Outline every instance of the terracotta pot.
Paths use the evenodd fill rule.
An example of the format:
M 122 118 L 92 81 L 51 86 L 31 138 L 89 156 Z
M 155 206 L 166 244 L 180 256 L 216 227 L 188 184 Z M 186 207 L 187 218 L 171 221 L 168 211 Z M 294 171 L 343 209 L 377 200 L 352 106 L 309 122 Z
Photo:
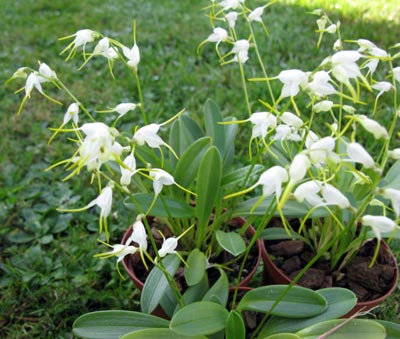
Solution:
M 392 284 L 388 291 L 385 294 L 378 298 L 370 301 L 357 302 L 353 309 L 343 316 L 343 318 L 347 318 L 351 316 L 360 311 L 363 312 L 371 309 L 381 303 L 385 299 L 393 293 L 397 286 L 399 275 L 399 271 L 397 263 L 396 258 L 386 243 L 383 240 L 381 243 L 381 247 L 385 249 L 389 255 L 390 261 L 393 265 L 394 269 L 394 275 Z M 264 241 L 262 243 L 262 255 L 264 263 L 264 282 L 268 284 L 289 284 L 292 280 L 279 268 L 275 264 L 268 253 L 266 249 Z
M 123 266 L 125 270 L 135 285 L 139 290 L 143 290 L 144 282 L 137 275 L 135 269 L 135 265 L 133 264 L 132 255 L 127 255 L 122 261 Z M 252 269 L 247 276 L 243 277 L 238 287 L 243 287 L 247 286 L 252 278 L 255 274 L 261 262 L 262 258 L 262 241 L 258 238 L 256 242 L 257 254 L 257 258 L 256 263 Z M 237 226 L 239 228 L 244 225 L 245 219 L 238 217 L 232 219 L 231 222 L 233 226 Z M 158 316 L 168 319 L 169 318 L 160 306 L 151 314 Z M 124 245 L 126 241 L 130 236 L 132 232 L 132 227 L 130 227 L 125 233 L 121 241 Z M 247 229 L 245 234 L 249 235 L 250 237 L 255 234 L 255 230 L 251 225 Z

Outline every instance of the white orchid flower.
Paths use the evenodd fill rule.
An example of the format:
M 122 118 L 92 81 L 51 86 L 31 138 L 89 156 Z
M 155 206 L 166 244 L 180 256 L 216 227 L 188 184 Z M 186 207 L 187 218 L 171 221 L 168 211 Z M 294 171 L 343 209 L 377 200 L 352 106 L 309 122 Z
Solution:
M 39 68 L 38 70 L 39 74 L 47 79 L 53 80 L 57 79 L 57 75 L 56 75 L 55 71 L 52 70 L 47 64 L 43 63 L 41 63 Z
M 343 209 L 345 209 L 351 206 L 349 201 L 346 196 L 342 193 L 335 187 L 332 185 L 328 183 L 327 183 L 322 186 L 321 193 L 323 198 L 327 204 L 332 205 L 336 205 Z
M 400 66 L 398 67 L 393 68 L 393 75 L 394 79 L 398 82 L 400 82 Z
M 384 50 L 379 48 L 373 43 L 370 41 L 366 39 L 358 39 L 356 42 L 360 45 L 359 51 L 362 53 L 367 53 L 373 57 L 364 65 L 364 68 L 368 68 L 369 69 L 369 73 L 374 73 L 378 65 L 379 61 L 379 59 L 388 57 L 388 53 Z
M 111 245 L 106 244 L 106 245 L 110 246 L 114 249 L 113 250 L 108 252 L 97 254 L 96 253 L 95 257 L 99 257 L 103 259 L 109 258 L 115 255 L 118 259 L 117 258 L 117 263 L 121 262 L 124 258 L 127 255 L 131 254 L 135 254 L 138 250 L 138 248 L 131 246 L 121 244 Z
M 175 181 L 172 175 L 161 169 L 152 169 L 149 173 L 150 177 L 154 178 L 153 179 L 153 189 L 156 196 L 160 193 L 164 185 L 168 186 L 171 185 L 175 184 Z
M 396 227 L 396 223 L 392 220 L 385 216 L 364 215 L 361 219 L 361 222 L 363 226 L 367 226 L 371 227 L 372 230 L 378 240 L 381 240 L 381 234 L 384 233 L 392 232 Z
M 308 181 L 298 186 L 293 193 L 293 195 L 298 202 L 303 202 L 304 200 L 307 201 L 310 205 L 314 206 L 318 206 L 323 204 L 323 201 L 319 194 L 321 190 L 321 183 L 318 181 L 313 181 L 315 180 L 311 181 Z
M 283 71 L 278 75 L 278 79 L 283 83 L 283 87 L 281 93 L 281 98 L 296 96 L 299 92 L 301 88 L 305 88 L 308 83 L 308 77 L 306 73 L 300 70 L 293 69 L 291 70 L 287 70 Z
M 125 245 L 129 245 L 133 242 L 137 244 L 138 244 L 140 251 L 146 251 L 148 246 L 146 230 L 142 221 L 142 219 L 146 216 L 142 214 L 139 214 L 136 219 L 132 226 L 132 233 L 130 237 L 126 240 Z
M 400 160 L 400 148 L 395 148 L 397 149 L 389 150 L 388 152 L 388 156 L 391 158 L 396 160 Z
M 230 12 L 225 15 L 225 18 L 228 23 L 230 28 L 234 28 L 238 17 L 238 13 L 234 11 Z
M 59 54 L 63 54 L 67 51 L 70 50 L 70 51 L 66 59 L 67 60 L 69 60 L 75 53 L 78 48 L 82 46 L 84 51 L 85 50 L 86 44 L 92 42 L 97 38 L 101 36 L 99 33 L 89 29 L 84 29 L 77 31 L 75 34 L 61 38 L 60 40 L 68 39 L 74 37 L 75 37 L 74 40 Z
M 222 6 L 225 11 L 231 9 L 235 9 L 240 7 L 242 2 L 243 4 L 245 0 L 224 0 L 220 2 L 219 5 Z
M 355 118 L 356 116 L 358 122 L 370 133 L 376 138 L 374 139 L 382 139 L 380 138 L 388 139 L 389 135 L 386 129 L 376 121 L 364 115 L 355 115 Z
M 371 87 L 376 90 L 380 91 L 378 95 L 377 94 L 377 98 L 383 94 L 385 92 L 386 92 L 390 91 L 393 87 L 393 85 L 391 83 L 384 81 L 380 82 L 378 82 L 372 85 Z
M 121 116 L 125 115 L 128 111 L 133 111 L 139 105 L 132 103 L 121 103 L 117 105 L 113 110 L 116 112 Z
M 282 184 L 290 179 L 289 178 L 288 173 L 286 169 L 280 166 L 273 166 L 261 174 L 260 178 L 254 186 L 263 185 L 263 196 L 266 197 L 271 195 L 275 193 L 277 198 L 279 198 L 281 194 L 282 190 Z
M 264 6 L 262 6 L 254 9 L 248 16 L 248 20 L 251 21 L 262 22 L 261 16 L 262 16 L 264 10 Z
M 335 139 L 331 137 L 325 137 L 311 144 L 309 148 L 309 153 L 310 159 L 312 163 L 317 164 L 324 163 L 329 158 L 334 158 L 334 155 L 333 150 L 335 146 Z
M 337 80 L 343 83 L 347 83 L 350 79 L 354 79 L 361 76 L 361 73 L 358 65 L 356 62 L 362 55 L 356 51 L 346 50 L 344 51 L 340 51 L 335 53 L 330 59 L 332 64 L 331 69 L 332 73 Z
M 329 100 L 323 100 L 323 101 L 316 103 L 313 107 L 313 108 L 317 114 L 318 113 L 323 112 L 330 111 L 333 106 L 333 102 Z
M 78 103 L 73 103 L 71 104 L 70 104 L 65 114 L 64 115 L 63 121 L 63 125 L 67 124 L 71 119 L 75 125 L 78 125 L 79 116 L 78 115 L 79 111 L 79 107 Z
M 278 118 L 287 125 L 292 127 L 299 128 L 300 128 L 304 125 L 303 120 L 294 114 L 290 112 L 285 112 Z
M 118 54 L 117 53 L 113 47 L 110 47 L 109 38 L 105 37 L 100 40 L 99 41 L 95 47 L 93 54 L 96 55 L 100 55 L 110 60 L 113 60 L 118 58 Z
M 396 215 L 399 216 L 400 214 L 400 190 L 395 189 L 391 188 L 384 188 L 382 194 L 383 196 L 388 199 L 391 200 L 391 204 L 393 209 L 394 210 Z
M 267 134 L 269 129 L 271 129 L 275 128 L 277 124 L 277 120 L 276 118 L 272 113 L 268 112 L 256 112 L 252 114 L 248 120 L 249 121 L 253 124 L 252 133 L 252 139 L 259 137 L 265 138 Z
M 289 169 L 289 174 L 290 180 L 292 183 L 297 182 L 303 179 L 305 176 L 308 170 L 311 166 L 311 162 L 308 156 L 303 153 L 298 153 L 294 158 L 291 163 Z
M 140 53 L 139 48 L 135 42 L 133 46 L 130 50 L 128 47 L 124 46 L 123 47 L 122 49 L 123 53 L 128 60 L 127 63 L 129 66 L 135 70 L 136 70 L 140 61 Z
M 348 157 L 349 155 L 350 160 L 357 163 L 361 163 L 365 168 L 372 168 L 375 166 L 375 162 L 371 156 L 365 149 L 361 144 L 354 142 L 350 143 L 348 143 L 346 149 Z
M 124 163 L 126 167 L 120 166 L 121 176 L 120 180 L 120 184 L 123 186 L 128 186 L 131 182 L 131 178 L 136 172 L 136 160 L 134 156 L 133 152 L 127 156 L 124 160 L 123 163 Z
M 112 188 L 111 186 L 107 186 L 102 189 L 102 190 L 99 196 L 95 199 L 90 202 L 87 206 L 87 208 L 89 208 L 96 205 L 101 208 L 101 215 L 100 213 L 101 218 L 107 218 L 109 215 L 111 211 L 112 203 L 112 194 L 113 196 Z
M 26 80 L 25 89 L 25 96 L 29 98 L 33 89 L 34 88 L 42 94 L 44 94 L 43 91 L 41 84 L 42 83 L 47 81 L 47 79 L 41 76 L 36 72 L 31 72 L 28 76 Z
M 138 145 L 142 146 L 146 143 L 149 147 L 154 148 L 158 148 L 163 145 L 167 145 L 166 144 L 157 134 L 161 126 L 162 125 L 153 123 L 148 125 L 147 125 L 140 128 L 136 131 L 133 137 L 133 139 Z
M 307 88 L 311 90 L 316 96 L 320 97 L 333 94 L 336 93 L 336 90 L 332 84 L 330 83 L 331 79 L 328 72 L 324 71 L 317 71 L 313 76 L 313 80 L 309 83 Z
M 227 40 L 228 38 L 228 32 L 224 29 L 220 27 L 216 27 L 215 29 L 214 27 L 213 33 L 208 36 L 207 41 L 211 42 L 215 42 L 218 44 Z
M 238 62 L 243 64 L 249 59 L 248 55 L 248 51 L 250 47 L 250 44 L 248 40 L 244 39 L 235 42 L 233 47 L 231 51 L 231 53 L 235 54 L 233 61 Z
M 303 139 L 302 138 L 298 132 L 298 128 L 283 124 L 279 124 L 275 129 L 275 136 L 274 134 L 273 140 L 284 141 L 282 140 L 300 141 Z

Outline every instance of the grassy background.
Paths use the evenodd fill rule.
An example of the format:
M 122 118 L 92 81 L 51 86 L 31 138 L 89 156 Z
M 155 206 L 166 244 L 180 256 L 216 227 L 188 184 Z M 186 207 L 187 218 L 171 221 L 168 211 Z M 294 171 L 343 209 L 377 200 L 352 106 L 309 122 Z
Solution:
M 75 180 L 61 183 L 62 173 L 56 169 L 50 174 L 43 171 L 57 159 L 63 158 L 69 147 L 56 143 L 47 147 L 46 142 L 51 134 L 47 127 L 58 126 L 65 109 L 47 103 L 35 92 L 20 117 L 15 116 L 21 96 L 11 93 L 22 84 L 14 83 L 0 87 L 1 112 L 0 122 L 0 338 L 72 338 L 70 329 L 73 320 L 82 313 L 106 308 L 133 309 L 138 307 L 137 292 L 128 280 L 122 281 L 116 273 L 113 261 L 100 261 L 92 257 L 97 250 L 97 213 L 61 214 L 54 209 L 65 203 L 80 205 L 91 200 L 94 195 L 84 182 Z M 200 0 L 185 1 L 161 0 L 138 1 L 106 0 L 67 1 L 62 0 L 3 0 L 0 12 L 2 19 L 0 23 L 0 82 L 4 83 L 19 66 L 36 67 L 38 60 L 45 62 L 53 68 L 90 109 L 99 109 L 135 99 L 135 84 L 117 67 L 115 71 L 117 79 L 112 81 L 103 60 L 96 61 L 78 73 L 79 62 L 74 60 L 66 64 L 58 54 L 66 43 L 57 39 L 83 28 L 92 28 L 131 46 L 133 18 L 137 20 L 137 38 L 142 57 L 140 72 L 147 108 L 153 118 L 171 115 L 184 107 L 195 115 L 199 113 L 206 98 L 211 97 L 217 101 L 225 114 L 245 115 L 245 105 L 242 99 L 236 69 L 229 67 L 220 68 L 212 46 L 205 46 L 200 55 L 196 55 L 196 47 L 210 32 L 207 19 L 201 9 L 208 3 Z M 315 18 L 306 13 L 323 5 L 334 20 L 341 19 L 344 38 L 364 38 L 372 40 L 385 49 L 397 42 L 400 25 L 400 10 L 395 0 L 382 0 L 336 1 L 334 6 L 322 0 L 288 0 L 279 2 L 268 10 L 264 17 L 271 34 L 270 38 L 262 47 L 267 54 L 266 62 L 270 74 L 276 74 L 283 68 L 312 69 L 328 52 L 329 48 L 316 49 Z M 378 318 L 389 320 L 399 319 L 399 292 L 375 312 Z M 121 213 L 113 219 L 113 238 L 117 241 L 130 220 L 128 215 Z M 251 89 L 253 98 L 266 96 L 254 85 Z M 68 105 L 62 94 L 57 94 L 57 98 Z M 252 7 L 265 3 L 255 0 Z M 334 44 L 327 38 L 328 45 Z

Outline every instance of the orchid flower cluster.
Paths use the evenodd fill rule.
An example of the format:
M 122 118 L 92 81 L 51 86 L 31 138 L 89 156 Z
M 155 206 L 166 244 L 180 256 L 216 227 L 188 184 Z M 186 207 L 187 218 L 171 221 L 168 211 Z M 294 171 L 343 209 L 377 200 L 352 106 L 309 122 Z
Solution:
M 340 32 L 340 22 L 335 23 L 321 10 L 315 10 L 319 46 L 325 34 L 336 35 L 337 39 L 333 46 L 331 55 L 324 57 L 314 70 L 287 69 L 274 76 L 270 76 L 265 68 L 256 31 L 267 31 L 264 21 L 265 11 L 272 3 L 256 8 L 247 8 L 245 1 L 212 1 L 208 9 L 213 31 L 201 45 L 214 44 L 221 64 L 238 63 L 249 118 L 227 123 L 249 124 L 252 128 L 248 155 L 265 169 L 256 182 L 241 191 L 228 195 L 227 199 L 252 192 L 257 196 L 249 200 L 250 214 L 264 216 L 260 227 L 265 227 L 274 215 L 279 216 L 289 237 L 293 237 L 295 232 L 317 253 L 326 252 L 333 270 L 341 262 L 345 264 L 367 239 L 375 238 L 379 241 L 375 253 L 376 258 L 382 236 L 393 236 L 399 228 L 400 194 L 400 182 L 396 173 L 399 168 L 400 150 L 396 145 L 398 112 L 397 91 L 400 80 L 400 66 L 395 65 L 400 53 L 393 55 L 366 39 L 343 41 Z M 248 82 L 257 82 L 265 87 L 268 98 L 257 98 L 263 109 L 255 111 L 249 97 Z M 380 108 L 379 101 L 384 96 L 391 101 L 393 107 L 390 116 Z M 256 63 L 262 75 L 248 77 L 246 71 Z M 300 219 L 300 227 L 294 230 L 290 222 L 294 217 Z M 242 25 L 248 27 L 247 36 L 243 38 Z M 292 210 L 296 204 L 303 209 Z M 400 48 L 398 43 L 393 49 Z

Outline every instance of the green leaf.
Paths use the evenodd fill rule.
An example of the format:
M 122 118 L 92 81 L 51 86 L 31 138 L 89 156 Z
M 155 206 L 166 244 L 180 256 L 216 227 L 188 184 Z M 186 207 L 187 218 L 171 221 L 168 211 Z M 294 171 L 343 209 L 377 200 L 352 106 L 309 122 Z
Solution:
M 251 166 L 247 166 L 236 169 L 224 175 L 221 180 L 221 187 L 224 187 L 225 190 L 231 190 L 242 184 L 248 173 L 251 169 L 251 174 L 249 177 L 249 182 L 252 182 L 256 180 L 264 169 L 264 166 L 257 164 L 253 167 Z
M 222 154 L 223 160 L 223 168 L 229 168 L 232 164 L 235 153 L 235 140 L 237 135 L 238 125 L 236 124 L 229 124 L 225 125 L 221 125 L 225 130 L 225 140 L 224 153 Z M 233 121 L 237 119 L 232 118 L 228 121 Z M 227 121 L 226 119 L 223 121 Z
M 129 333 L 121 337 L 120 339 L 208 339 L 204 336 L 199 335 L 195 336 L 189 336 L 178 334 L 172 330 L 170 329 L 146 329 L 138 331 L 130 333 Z
M 199 167 L 204 154 L 211 145 L 211 138 L 205 137 L 195 141 L 194 143 L 189 146 L 180 158 L 176 166 L 174 174 L 174 178 L 177 183 L 184 187 L 187 187 L 192 184 L 198 174 Z
M 376 322 L 371 320 L 359 319 L 354 319 L 349 321 L 341 327 L 335 330 L 328 338 L 331 339 L 385 339 L 386 335 L 386 332 L 384 327 Z M 296 333 L 299 336 L 303 339 L 315 339 L 333 329 L 347 320 L 330 320 L 306 328 Z
M 245 339 L 246 329 L 245 330 L 245 325 L 243 319 L 241 315 L 238 311 L 234 310 L 232 310 L 229 314 L 226 325 L 225 334 L 225 338 L 228 339 Z
M 348 313 L 355 305 L 357 301 L 356 295 L 350 290 L 342 288 L 327 288 L 316 291 L 320 294 L 328 301 L 328 307 L 324 312 L 317 316 L 303 319 L 294 319 L 272 316 L 261 331 L 259 336 L 264 336 L 282 332 L 295 332 L 314 324 L 329 320 L 336 319 Z
M 228 315 L 228 312 L 224 306 L 212 302 L 202 301 L 187 305 L 175 313 L 170 323 L 170 328 L 177 333 L 185 335 L 203 335 L 212 334 L 224 329 Z
M 290 318 L 305 318 L 315 316 L 325 311 L 327 307 L 327 301 L 323 296 L 316 292 L 299 286 L 292 286 L 283 297 L 273 310 L 271 311 L 273 305 L 282 295 L 288 286 L 286 285 L 274 285 L 270 286 L 264 286 L 248 291 L 241 300 L 238 306 L 238 310 L 242 311 L 246 310 L 260 312 L 270 312 L 274 315 Z
M 206 135 L 211 137 L 213 145 L 217 147 L 221 155 L 224 156 L 225 152 L 226 139 L 225 138 L 225 126 L 218 123 L 223 122 L 222 115 L 217 104 L 209 98 L 205 103 L 204 110 L 204 115 L 205 123 Z
M 296 335 L 297 334 L 289 333 L 278 333 L 280 334 L 275 334 L 267 337 L 259 336 L 258 339 L 300 339 L 302 338 Z
M 88 339 L 117 339 L 127 333 L 147 328 L 168 328 L 169 322 L 164 319 L 140 312 L 126 311 L 99 311 L 85 314 L 76 319 L 73 324 L 73 333 L 77 336 Z
M 206 269 L 207 259 L 203 252 L 195 248 L 189 255 L 187 261 L 188 267 L 185 267 L 184 272 L 185 280 L 188 286 L 192 286 L 200 282 L 205 275 Z
M 218 230 L 216 232 L 216 238 L 220 246 L 225 250 L 234 256 L 237 256 L 243 253 L 246 249 L 246 245 L 243 239 L 238 233 L 234 232 L 225 232 Z
M 301 239 L 300 235 L 294 232 L 291 233 L 291 236 L 289 236 L 285 229 L 282 227 L 268 227 L 262 232 L 261 237 L 262 239 L 267 240 L 282 240 L 286 239 L 290 240 L 295 239 Z
M 159 196 L 151 210 L 151 215 L 155 215 L 159 217 L 177 217 L 188 218 L 194 216 L 195 209 L 189 205 L 179 200 L 167 197 L 163 197 Z M 144 213 L 142 211 L 147 211 L 151 204 L 154 198 L 154 194 L 150 193 L 140 193 L 132 195 L 135 200 L 136 204 L 132 203 L 132 201 L 126 199 L 124 202 L 124 206 L 129 210 L 136 214 Z
M 159 304 L 164 294 L 166 289 L 169 285 L 167 280 L 163 272 L 158 268 L 154 267 L 151 271 L 147 278 L 145 283 L 143 289 L 141 296 L 141 306 L 142 312 L 151 313 Z M 176 255 L 167 255 L 162 261 L 163 265 L 164 265 L 167 272 L 173 277 L 176 272 L 180 263 L 180 258 Z
M 378 320 L 375 322 L 377 322 L 385 328 L 386 332 L 386 338 L 384 339 L 400 339 L 400 324 L 398 323 L 390 322 L 388 321 Z
M 391 166 L 383 180 L 382 186 L 388 187 L 396 189 L 400 189 L 400 174 L 399 176 L 400 170 L 400 160 L 398 160 Z
M 183 295 L 184 305 L 187 305 L 192 303 L 201 301 L 204 296 L 207 292 L 209 287 L 208 283 L 208 279 L 207 275 L 204 275 L 201 281 L 197 284 L 193 286 L 188 287 L 184 294 Z M 173 313 L 175 313 L 184 306 L 180 306 L 178 304 Z M 171 318 L 172 316 L 174 314 L 171 314 Z
M 205 301 L 211 301 L 215 302 L 218 301 L 218 303 L 224 306 L 227 304 L 229 292 L 229 283 L 228 278 L 225 272 L 221 269 L 219 269 L 220 275 L 220 276 L 216 282 L 211 287 L 205 295 L 202 300 Z
M 165 313 L 169 318 L 171 318 L 178 303 L 174 294 L 170 286 L 167 286 L 163 295 L 160 301 L 160 305 Z
M 196 239 L 196 246 L 198 249 L 204 240 L 205 232 L 207 228 L 212 210 L 213 210 L 215 201 L 218 198 L 222 167 L 222 163 L 220 154 L 218 150 L 215 146 L 211 146 L 205 153 L 201 162 L 197 179 L 196 191 L 197 195 L 196 204 L 196 213 L 198 221 Z

